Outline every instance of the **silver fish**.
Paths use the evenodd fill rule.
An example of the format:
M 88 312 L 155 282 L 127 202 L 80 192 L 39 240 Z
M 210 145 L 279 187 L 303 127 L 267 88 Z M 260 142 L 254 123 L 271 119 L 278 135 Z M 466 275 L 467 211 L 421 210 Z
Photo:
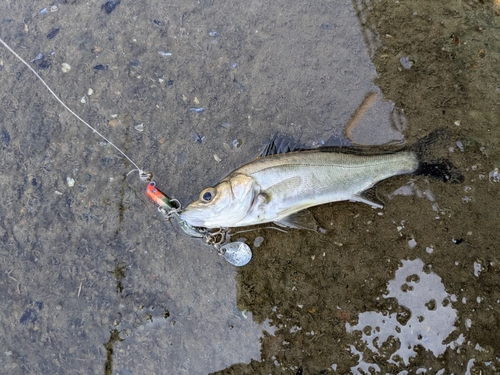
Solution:
M 258 158 L 232 172 L 215 186 L 203 190 L 200 194 L 199 199 L 189 204 L 179 216 L 193 227 L 218 228 L 240 227 L 273 222 L 279 225 L 302 229 L 317 230 L 317 224 L 307 208 L 331 202 L 348 201 L 362 202 L 377 208 L 383 208 L 382 204 L 374 196 L 370 196 L 371 188 L 378 182 L 393 176 L 405 174 L 426 174 L 446 180 L 460 180 L 461 175 L 451 163 L 445 160 L 432 163 L 423 163 L 418 150 L 409 149 L 398 152 L 374 155 L 364 155 L 316 150 L 292 152 Z

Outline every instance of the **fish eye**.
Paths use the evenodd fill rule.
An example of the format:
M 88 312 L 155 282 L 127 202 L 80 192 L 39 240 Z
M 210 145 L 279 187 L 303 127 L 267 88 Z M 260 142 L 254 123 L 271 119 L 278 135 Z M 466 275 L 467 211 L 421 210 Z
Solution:
M 200 193 L 200 198 L 199 198 L 201 202 L 206 203 L 210 202 L 215 196 L 216 194 L 216 190 L 213 188 L 207 188 Z

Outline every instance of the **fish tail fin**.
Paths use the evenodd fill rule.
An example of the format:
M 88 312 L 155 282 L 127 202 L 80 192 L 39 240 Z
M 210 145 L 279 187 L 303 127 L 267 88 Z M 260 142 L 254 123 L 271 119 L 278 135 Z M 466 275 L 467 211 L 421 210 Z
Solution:
M 444 182 L 455 183 L 462 183 L 464 180 L 464 176 L 460 171 L 452 162 L 447 159 L 438 159 L 428 162 L 420 161 L 419 166 L 415 174 L 427 176 Z
M 449 160 L 445 158 L 436 157 L 437 151 L 440 149 L 444 149 L 445 141 L 450 135 L 450 130 L 443 128 L 434 131 L 418 141 L 409 148 L 416 153 L 420 164 L 414 174 L 427 176 L 442 181 L 452 183 L 460 183 L 464 181 L 464 177 L 460 170 Z

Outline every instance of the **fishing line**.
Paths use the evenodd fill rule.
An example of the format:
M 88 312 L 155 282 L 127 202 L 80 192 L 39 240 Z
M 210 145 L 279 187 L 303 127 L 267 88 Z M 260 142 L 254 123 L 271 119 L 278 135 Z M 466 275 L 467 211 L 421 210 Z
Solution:
M 241 230 L 230 234 L 233 235 L 239 234 L 241 233 L 245 233 L 262 229 L 271 229 L 279 231 L 283 233 L 288 233 L 288 231 L 287 230 L 272 226 L 265 226 L 267 227 L 255 228 L 253 229 Z
M 149 182 L 148 186 L 147 195 L 168 213 L 165 215 L 169 220 L 171 216 L 177 221 L 181 229 L 187 234 L 192 237 L 196 237 L 209 238 L 206 228 L 202 228 L 194 227 L 180 218 L 179 214 L 180 208 L 180 204 L 177 200 L 170 198 L 155 188 L 155 184 L 152 181 L 152 173 L 143 170 L 117 146 L 79 116 L 63 102 L 34 69 L 21 57 L 4 41 L 0 37 L 0 43 L 8 50 L 32 72 L 42 83 L 54 98 L 69 112 L 82 123 L 92 130 L 96 134 L 112 146 L 132 164 L 136 168 L 125 175 L 127 176 L 133 172 L 138 171 L 140 179 L 145 182 Z M 240 242 L 231 242 L 223 245 L 219 248 L 214 243 L 214 246 L 223 257 L 230 263 L 236 266 L 242 266 L 248 263 L 252 256 L 250 247 L 244 243 Z
M 21 57 L 4 41 L 0 37 L 0 41 L 4 46 L 8 50 L 20 61 L 27 67 L 28 67 L 31 71 L 42 83 L 54 98 L 68 111 L 82 123 L 92 130 L 95 133 L 112 146 L 128 160 L 135 168 L 135 169 L 129 172 L 127 176 L 134 171 L 138 171 L 139 175 L 139 178 L 143 181 L 147 182 L 151 181 L 152 173 L 143 171 L 133 160 L 129 157 L 117 146 L 79 116 L 60 99 L 56 94 L 41 77 L 25 60 Z

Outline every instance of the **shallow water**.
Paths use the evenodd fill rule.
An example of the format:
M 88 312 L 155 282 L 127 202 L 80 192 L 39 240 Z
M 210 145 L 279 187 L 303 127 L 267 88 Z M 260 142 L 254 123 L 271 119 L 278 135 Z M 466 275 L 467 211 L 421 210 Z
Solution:
M 288 134 L 311 148 L 347 136 L 354 144 L 377 145 L 405 140 L 410 144 L 437 128 L 448 127 L 453 134 L 437 149 L 437 156 L 450 158 L 464 172 L 465 182 L 457 186 L 405 175 L 379 184 L 377 193 L 387 201 L 384 211 L 348 202 L 315 207 L 313 213 L 327 234 L 293 231 L 283 233 L 267 229 L 242 234 L 254 250 L 251 264 L 237 270 L 200 241 L 188 238 L 163 219 L 144 195 L 145 185 L 134 173 L 126 177 L 130 164 L 63 109 L 25 67 L 0 47 L 1 184 L 0 221 L 1 369 L 8 374 L 74 373 L 270 374 L 361 373 L 421 373 L 488 374 L 500 371 L 499 343 L 500 302 L 497 218 L 499 151 L 499 19 L 496 3 L 357 1 L 294 4 L 283 2 L 220 3 L 216 2 L 121 2 L 109 15 L 101 8 L 104 2 L 69 3 L 41 4 L 25 1 L 0 5 L 1 37 L 29 62 L 42 53 L 44 57 L 31 64 L 69 106 L 124 150 L 140 167 L 153 172 L 159 187 L 185 204 L 240 164 L 252 159 L 276 133 Z M 376 93 L 366 111 L 356 111 L 369 93 Z M 70 72 L 62 73 L 62 63 L 70 64 Z M 189 108 L 205 108 L 200 114 Z

